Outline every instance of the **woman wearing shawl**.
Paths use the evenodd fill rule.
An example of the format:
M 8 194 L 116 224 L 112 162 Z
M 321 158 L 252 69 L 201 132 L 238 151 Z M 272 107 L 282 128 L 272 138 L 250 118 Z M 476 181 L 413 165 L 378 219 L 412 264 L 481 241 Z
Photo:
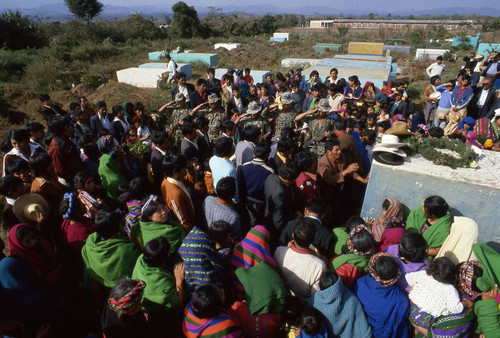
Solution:
M 371 232 L 375 241 L 380 242 L 385 229 L 387 229 L 388 221 L 394 218 L 403 219 L 403 208 L 401 204 L 397 199 L 393 198 L 388 198 L 383 201 L 382 208 L 383 210 L 382 215 L 377 218 L 373 223 L 371 228 Z
M 476 314 L 478 326 L 475 332 L 483 334 L 485 338 L 497 337 L 500 330 L 500 297 L 498 294 L 498 286 L 500 283 L 500 254 L 492 248 L 485 244 L 481 243 L 477 243 L 473 245 L 473 250 L 478 262 L 480 263 L 482 270 L 478 278 L 475 278 L 476 291 L 482 291 L 481 299 L 476 302 L 474 306 L 474 313 Z
M 367 81 L 364 86 L 363 91 L 363 97 L 364 101 L 368 106 L 372 106 L 375 105 L 375 95 L 377 94 L 373 83 L 369 81 Z
M 128 184 L 128 181 L 122 172 L 118 164 L 115 160 L 115 158 L 120 158 L 120 153 L 117 151 L 112 151 L 114 146 L 115 146 L 113 137 L 109 135 L 101 137 L 98 141 L 99 148 L 103 154 L 100 159 L 98 171 L 100 176 L 102 185 L 110 198 L 115 199 L 119 196 L 118 186 Z
M 336 242 L 334 250 L 334 255 L 339 255 L 347 253 L 349 250 L 347 246 L 348 239 L 349 237 L 349 233 L 357 226 L 361 224 L 366 225 L 364 220 L 360 216 L 354 215 L 347 220 L 345 227 L 338 227 L 333 229 L 333 234 L 336 239 Z
M 353 291 L 362 303 L 369 325 L 371 326 L 374 337 L 410 337 L 408 317 L 410 313 L 410 305 L 406 294 L 395 285 L 401 275 L 400 269 L 396 260 L 389 254 L 382 252 L 374 255 L 370 260 L 368 266 L 369 274 L 362 277 L 354 284 Z
M 123 276 L 130 276 L 140 252 L 132 241 L 129 240 L 121 231 L 123 228 L 123 217 L 119 213 L 108 210 L 102 210 L 96 214 L 95 221 L 95 226 L 96 232 L 90 235 L 82 249 L 82 256 L 84 264 L 84 276 L 86 280 L 93 280 L 106 287 L 110 288 L 116 285 Z
M 265 227 L 258 225 L 251 229 L 243 240 L 234 247 L 231 266 L 236 269 L 235 284 L 240 299 L 246 298 L 246 300 L 236 302 L 231 306 L 230 313 L 239 319 L 244 335 L 250 337 L 271 337 L 276 336 L 281 325 L 282 317 L 280 313 L 285 300 L 286 292 L 285 286 L 275 269 L 276 264 L 270 252 L 270 233 Z
M 335 257 L 330 264 L 330 268 L 336 271 L 344 283 L 348 288 L 357 280 L 363 271 L 367 271 L 368 262 L 371 256 L 375 251 L 376 244 L 371 234 L 368 229 L 364 224 L 360 224 L 351 231 L 349 235 L 347 244 L 349 252 L 345 254 Z
M 53 250 L 46 239 L 38 233 L 37 229 L 33 226 L 28 224 L 23 223 L 17 225 L 10 229 L 8 236 L 8 243 L 10 256 L 16 256 L 26 261 L 40 278 L 44 280 L 49 287 L 56 288 L 60 283 L 61 276 L 57 259 Z
M 170 212 L 163 202 L 155 195 L 151 195 L 144 203 L 141 212 L 140 226 L 132 228 L 132 235 L 139 243 L 141 247 L 151 240 L 158 237 L 163 237 L 167 239 L 173 252 L 177 251 L 186 235 L 184 228 L 180 224 L 176 222 L 169 216 Z
M 129 277 L 125 277 L 111 290 L 109 298 L 104 307 L 101 325 L 102 325 L 103 333 L 106 338 L 120 338 L 127 337 L 131 338 L 142 337 L 159 337 L 152 331 L 144 314 L 141 310 L 141 300 L 143 296 L 143 292 L 146 285 L 144 281 L 130 279 Z
M 454 217 L 450 230 L 450 234 L 446 239 L 436 257 L 446 257 L 452 260 L 456 264 L 476 259 L 472 249 L 472 245 L 478 242 L 478 224 L 473 220 L 466 217 Z
M 416 327 L 417 333 L 415 337 L 419 338 L 430 337 L 469 337 L 474 314 L 472 303 L 470 307 L 465 307 L 463 311 L 459 313 L 438 317 L 434 321 L 428 330 L 418 326 L 411 316 L 410 319 L 412 325 Z M 482 275 L 483 271 L 481 264 L 477 261 L 472 260 L 468 262 L 463 263 L 459 266 L 458 283 L 458 289 L 462 299 L 466 299 L 473 303 L 481 297 L 481 293 L 476 284 L 477 279 Z M 478 323 L 482 321 L 484 317 L 478 316 Z M 498 333 L 499 326 L 495 332 Z M 487 335 L 486 337 L 491 337 Z
M 449 230 L 451 226 L 451 217 L 449 213 L 449 207 L 447 203 L 442 197 L 433 195 L 426 198 L 423 206 L 418 207 L 411 211 L 407 219 L 407 225 L 406 227 L 408 232 L 416 232 L 422 234 L 428 245 L 427 254 L 430 259 L 438 254 L 439 251 L 449 234 Z
M 143 249 L 144 253 L 138 258 L 132 274 L 132 278 L 141 280 L 146 283 L 142 303 L 142 308 L 148 315 L 148 320 L 154 330 L 159 333 L 169 332 L 169 336 L 174 337 L 180 336 L 180 327 L 179 323 L 181 318 L 183 308 L 185 304 L 184 273 L 184 264 L 180 262 L 174 266 L 172 259 L 172 251 L 169 243 L 164 237 L 159 237 L 147 242 Z
M 379 243 L 381 252 L 383 251 L 388 247 L 392 245 L 398 244 L 403 235 L 406 233 L 405 227 L 405 223 L 402 219 L 394 217 L 388 220 L 386 228 L 383 233 Z
M 408 124 L 408 128 L 410 131 L 410 132 L 414 133 L 416 132 L 418 127 L 422 124 L 422 120 L 421 115 L 420 115 L 416 113 L 411 116 L 411 119 L 408 119 L 407 124 Z
M 208 337 L 213 338 L 237 338 L 242 337 L 241 331 L 236 321 L 222 309 L 221 291 L 214 284 L 207 284 L 199 287 L 195 292 L 192 299 L 188 304 L 184 312 L 183 331 L 184 335 L 188 338 Z

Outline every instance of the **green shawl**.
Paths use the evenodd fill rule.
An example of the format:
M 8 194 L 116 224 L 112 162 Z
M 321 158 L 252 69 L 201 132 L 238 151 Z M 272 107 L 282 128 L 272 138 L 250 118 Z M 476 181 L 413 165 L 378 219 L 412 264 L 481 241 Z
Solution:
M 344 253 L 348 252 L 348 250 L 347 243 L 349 234 L 346 231 L 344 227 L 340 227 L 342 228 L 334 228 L 333 230 L 334 236 L 337 238 L 334 250 L 335 255 L 340 255 Z
M 169 218 L 167 221 L 167 224 L 163 223 L 147 222 L 140 220 L 139 226 L 140 226 L 139 232 L 137 235 L 137 239 L 139 243 L 142 243 L 142 246 L 151 240 L 158 237 L 163 237 L 167 239 L 171 247 L 172 253 L 176 251 L 182 243 L 186 235 L 184 228 L 178 223 Z
M 98 233 L 93 233 L 87 239 L 82 251 L 82 255 L 84 266 L 84 275 L 86 280 L 93 280 L 108 288 L 112 288 L 119 282 L 122 277 L 131 275 L 135 264 L 140 252 L 132 241 L 128 239 L 122 239 L 116 238 L 108 240 L 100 240 Z
M 474 312 L 477 318 L 477 324 L 476 333 L 480 334 L 481 332 L 486 338 L 493 337 L 498 337 L 500 329 L 500 314 L 499 305 L 495 298 L 490 300 L 478 300 L 474 305 Z
M 428 218 L 424 215 L 422 205 L 412 210 L 409 215 L 406 222 L 406 228 L 407 232 L 414 232 L 421 233 L 423 237 L 426 241 L 429 248 L 434 248 L 442 246 L 449 234 L 451 225 L 451 216 L 448 214 L 444 216 L 439 219 L 422 234 L 421 232 L 424 225 L 427 219 Z
M 477 243 L 472 245 L 472 249 L 477 259 L 481 264 L 483 268 L 483 276 L 477 279 L 476 284 L 478 288 L 482 291 L 487 291 L 491 289 L 495 284 L 500 285 L 500 254 L 492 248 L 486 244 L 482 243 Z
M 179 301 L 179 296 L 176 289 L 175 278 L 171 272 L 163 268 L 157 267 L 149 267 L 144 261 L 142 253 L 138 258 L 132 274 L 132 278 L 141 280 L 145 282 L 146 286 L 144 290 L 142 303 L 144 312 L 168 311 L 175 308 Z
M 336 258 L 331 262 L 330 266 L 335 270 L 336 270 L 344 264 L 350 264 L 362 271 L 368 271 L 368 264 L 369 260 L 371 257 L 371 255 L 367 255 L 363 256 L 352 253 L 348 253 L 340 256 Z
M 285 285 L 274 267 L 264 261 L 250 268 L 237 268 L 235 272 L 238 278 L 245 289 L 245 298 L 248 304 L 249 310 L 252 315 L 257 315 L 269 313 L 279 314 L 284 306 L 287 293 Z
M 102 186 L 106 191 L 109 197 L 114 199 L 118 198 L 118 187 L 123 184 L 128 184 L 128 182 L 124 175 L 121 172 L 116 162 L 111 156 L 107 154 L 103 154 L 100 159 L 99 163 L 98 172 L 101 179 Z

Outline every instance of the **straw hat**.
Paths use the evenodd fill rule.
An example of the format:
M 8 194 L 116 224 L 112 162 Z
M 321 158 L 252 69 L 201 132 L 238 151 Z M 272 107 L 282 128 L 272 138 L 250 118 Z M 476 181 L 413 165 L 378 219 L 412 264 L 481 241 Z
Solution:
M 263 107 L 254 101 L 250 102 L 249 104 L 246 112 L 250 114 L 250 115 L 254 115 L 260 113 Z
M 34 193 L 29 193 L 21 196 L 17 199 L 13 206 L 13 211 L 17 218 L 22 222 L 37 222 L 37 213 L 43 213 L 47 214 L 50 210 L 48 203 L 41 195 Z
M 400 121 L 394 121 L 392 126 L 391 128 L 387 130 L 385 134 L 400 135 L 411 135 L 411 132 L 408 131 L 406 122 Z

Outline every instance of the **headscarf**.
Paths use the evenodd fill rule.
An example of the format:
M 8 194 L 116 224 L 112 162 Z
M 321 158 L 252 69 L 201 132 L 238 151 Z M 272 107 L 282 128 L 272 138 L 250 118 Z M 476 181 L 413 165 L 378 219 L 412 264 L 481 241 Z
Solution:
M 113 138 L 111 135 L 105 135 L 107 136 L 102 136 L 102 137 L 98 139 L 97 144 L 100 151 L 107 154 L 111 151 L 114 145 Z
M 470 300 L 474 300 L 483 294 L 483 293 L 472 290 L 472 282 L 475 268 L 479 268 L 482 269 L 482 265 L 476 260 L 471 260 L 461 264 L 459 270 L 459 290 L 464 294 L 468 296 Z
M 270 252 L 270 233 L 264 226 L 258 225 L 249 231 L 245 238 L 238 244 L 234 247 L 233 254 L 231 261 L 231 265 L 237 268 L 239 267 L 250 268 L 264 261 L 273 266 L 277 266 Z
M 403 214 L 403 209 L 401 203 L 397 199 L 393 198 L 387 198 L 389 205 L 383 217 L 375 222 L 372 227 L 371 232 L 375 240 L 379 242 L 385 229 L 387 226 L 388 221 L 394 218 L 404 219 Z
M 119 299 L 111 298 L 108 300 L 109 306 L 114 312 L 121 311 L 125 311 L 140 302 L 141 302 L 144 288 L 146 287 L 146 283 L 141 280 L 134 280 L 132 281 L 136 282 L 136 286 L 133 287 L 131 291 L 130 291 L 125 295 Z
M 397 121 L 401 121 L 406 122 L 406 121 L 405 117 L 401 114 L 398 114 L 394 116 L 394 120 Z
M 362 252 L 356 249 L 353 244 L 352 241 L 354 235 L 364 230 L 370 232 L 370 231 L 364 224 L 360 224 L 354 228 L 349 234 L 347 245 L 349 250 L 355 254 L 360 256 L 364 256 L 368 255 L 372 253 L 372 249 L 366 252 Z
M 377 283 L 384 287 L 386 287 L 394 285 L 399 279 L 401 275 L 401 270 L 400 272 L 399 264 L 397 264 L 398 268 L 398 270 L 397 274 L 394 278 L 387 280 L 382 280 L 378 275 L 375 268 L 376 264 L 376 263 L 380 257 L 390 257 L 394 259 L 390 254 L 384 252 L 380 252 L 372 256 L 368 264 L 368 270 L 370 274 L 375 280 Z
M 90 194 L 83 190 L 78 190 L 78 197 L 80 201 L 85 207 L 87 212 L 84 216 L 90 219 L 93 219 L 96 214 L 100 209 L 104 207 L 104 203 L 99 197 L 95 198 L 90 195 Z
M 471 133 L 474 131 L 474 127 L 476 122 L 473 117 L 467 116 L 461 120 L 458 126 L 458 130 L 463 130 L 464 128 L 464 124 L 468 124 L 469 126 L 469 127 L 466 131 L 466 132 Z
M 45 238 L 39 234 L 34 226 L 25 223 L 21 223 L 11 228 L 8 235 L 8 242 L 9 252 L 11 256 L 20 256 L 26 260 L 40 277 L 44 277 L 48 273 L 55 269 L 57 262 L 55 254 L 53 250 Z M 23 247 L 17 237 L 17 232 L 18 228 L 23 226 L 29 227 L 38 236 L 40 252 Z
M 63 215 L 62 216 L 63 219 L 70 219 L 72 215 L 74 210 L 75 196 L 73 193 L 65 193 L 63 199 L 63 201 L 67 199 L 68 201 L 69 199 L 69 204 L 67 212 Z
M 428 134 L 428 129 L 429 129 L 427 125 L 423 124 L 419 124 L 418 127 L 424 130 L 424 135 L 427 136 Z

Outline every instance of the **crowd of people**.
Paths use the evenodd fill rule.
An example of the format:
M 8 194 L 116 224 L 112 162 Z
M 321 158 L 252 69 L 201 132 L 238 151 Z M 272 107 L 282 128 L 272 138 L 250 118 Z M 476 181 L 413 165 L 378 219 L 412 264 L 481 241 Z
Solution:
M 468 337 L 479 333 L 488 338 L 498 337 L 500 318 L 498 287 L 500 276 L 500 254 L 478 240 L 478 226 L 470 217 L 452 217 L 448 203 L 441 196 L 422 196 L 424 203 L 407 214 L 399 201 L 389 195 L 381 204 L 381 215 L 374 220 L 359 217 L 374 154 L 409 137 L 432 138 L 450 137 L 484 149 L 500 151 L 500 103 L 495 103 L 494 80 L 500 77 L 498 53 L 481 63 L 477 85 L 469 85 L 477 63 L 472 53 L 455 81 L 439 84 L 445 68 L 440 58 L 429 70 L 430 82 L 422 97 L 427 101 L 426 112 L 417 111 L 408 92 L 409 82 L 387 83 L 379 90 L 370 82 L 362 85 L 356 75 L 342 80 L 334 68 L 323 83 L 315 70 L 305 82 L 300 69 L 265 76 L 265 82 L 255 83 L 250 69 L 229 69 L 219 81 L 213 68 L 193 86 L 182 72 L 176 73 L 170 100 L 156 110 L 147 111 L 141 102 L 112 105 L 110 113 L 104 100 L 92 105 L 81 95 L 64 110 L 52 103 L 49 94 L 39 95 L 44 123 L 30 122 L 24 128 L 11 131 L 2 146 L 4 154 L 0 194 L 6 197 L 3 218 L 9 255 L 0 259 L 0 330 L 9 337 L 237 337 Z M 141 145 L 139 154 L 132 149 Z

